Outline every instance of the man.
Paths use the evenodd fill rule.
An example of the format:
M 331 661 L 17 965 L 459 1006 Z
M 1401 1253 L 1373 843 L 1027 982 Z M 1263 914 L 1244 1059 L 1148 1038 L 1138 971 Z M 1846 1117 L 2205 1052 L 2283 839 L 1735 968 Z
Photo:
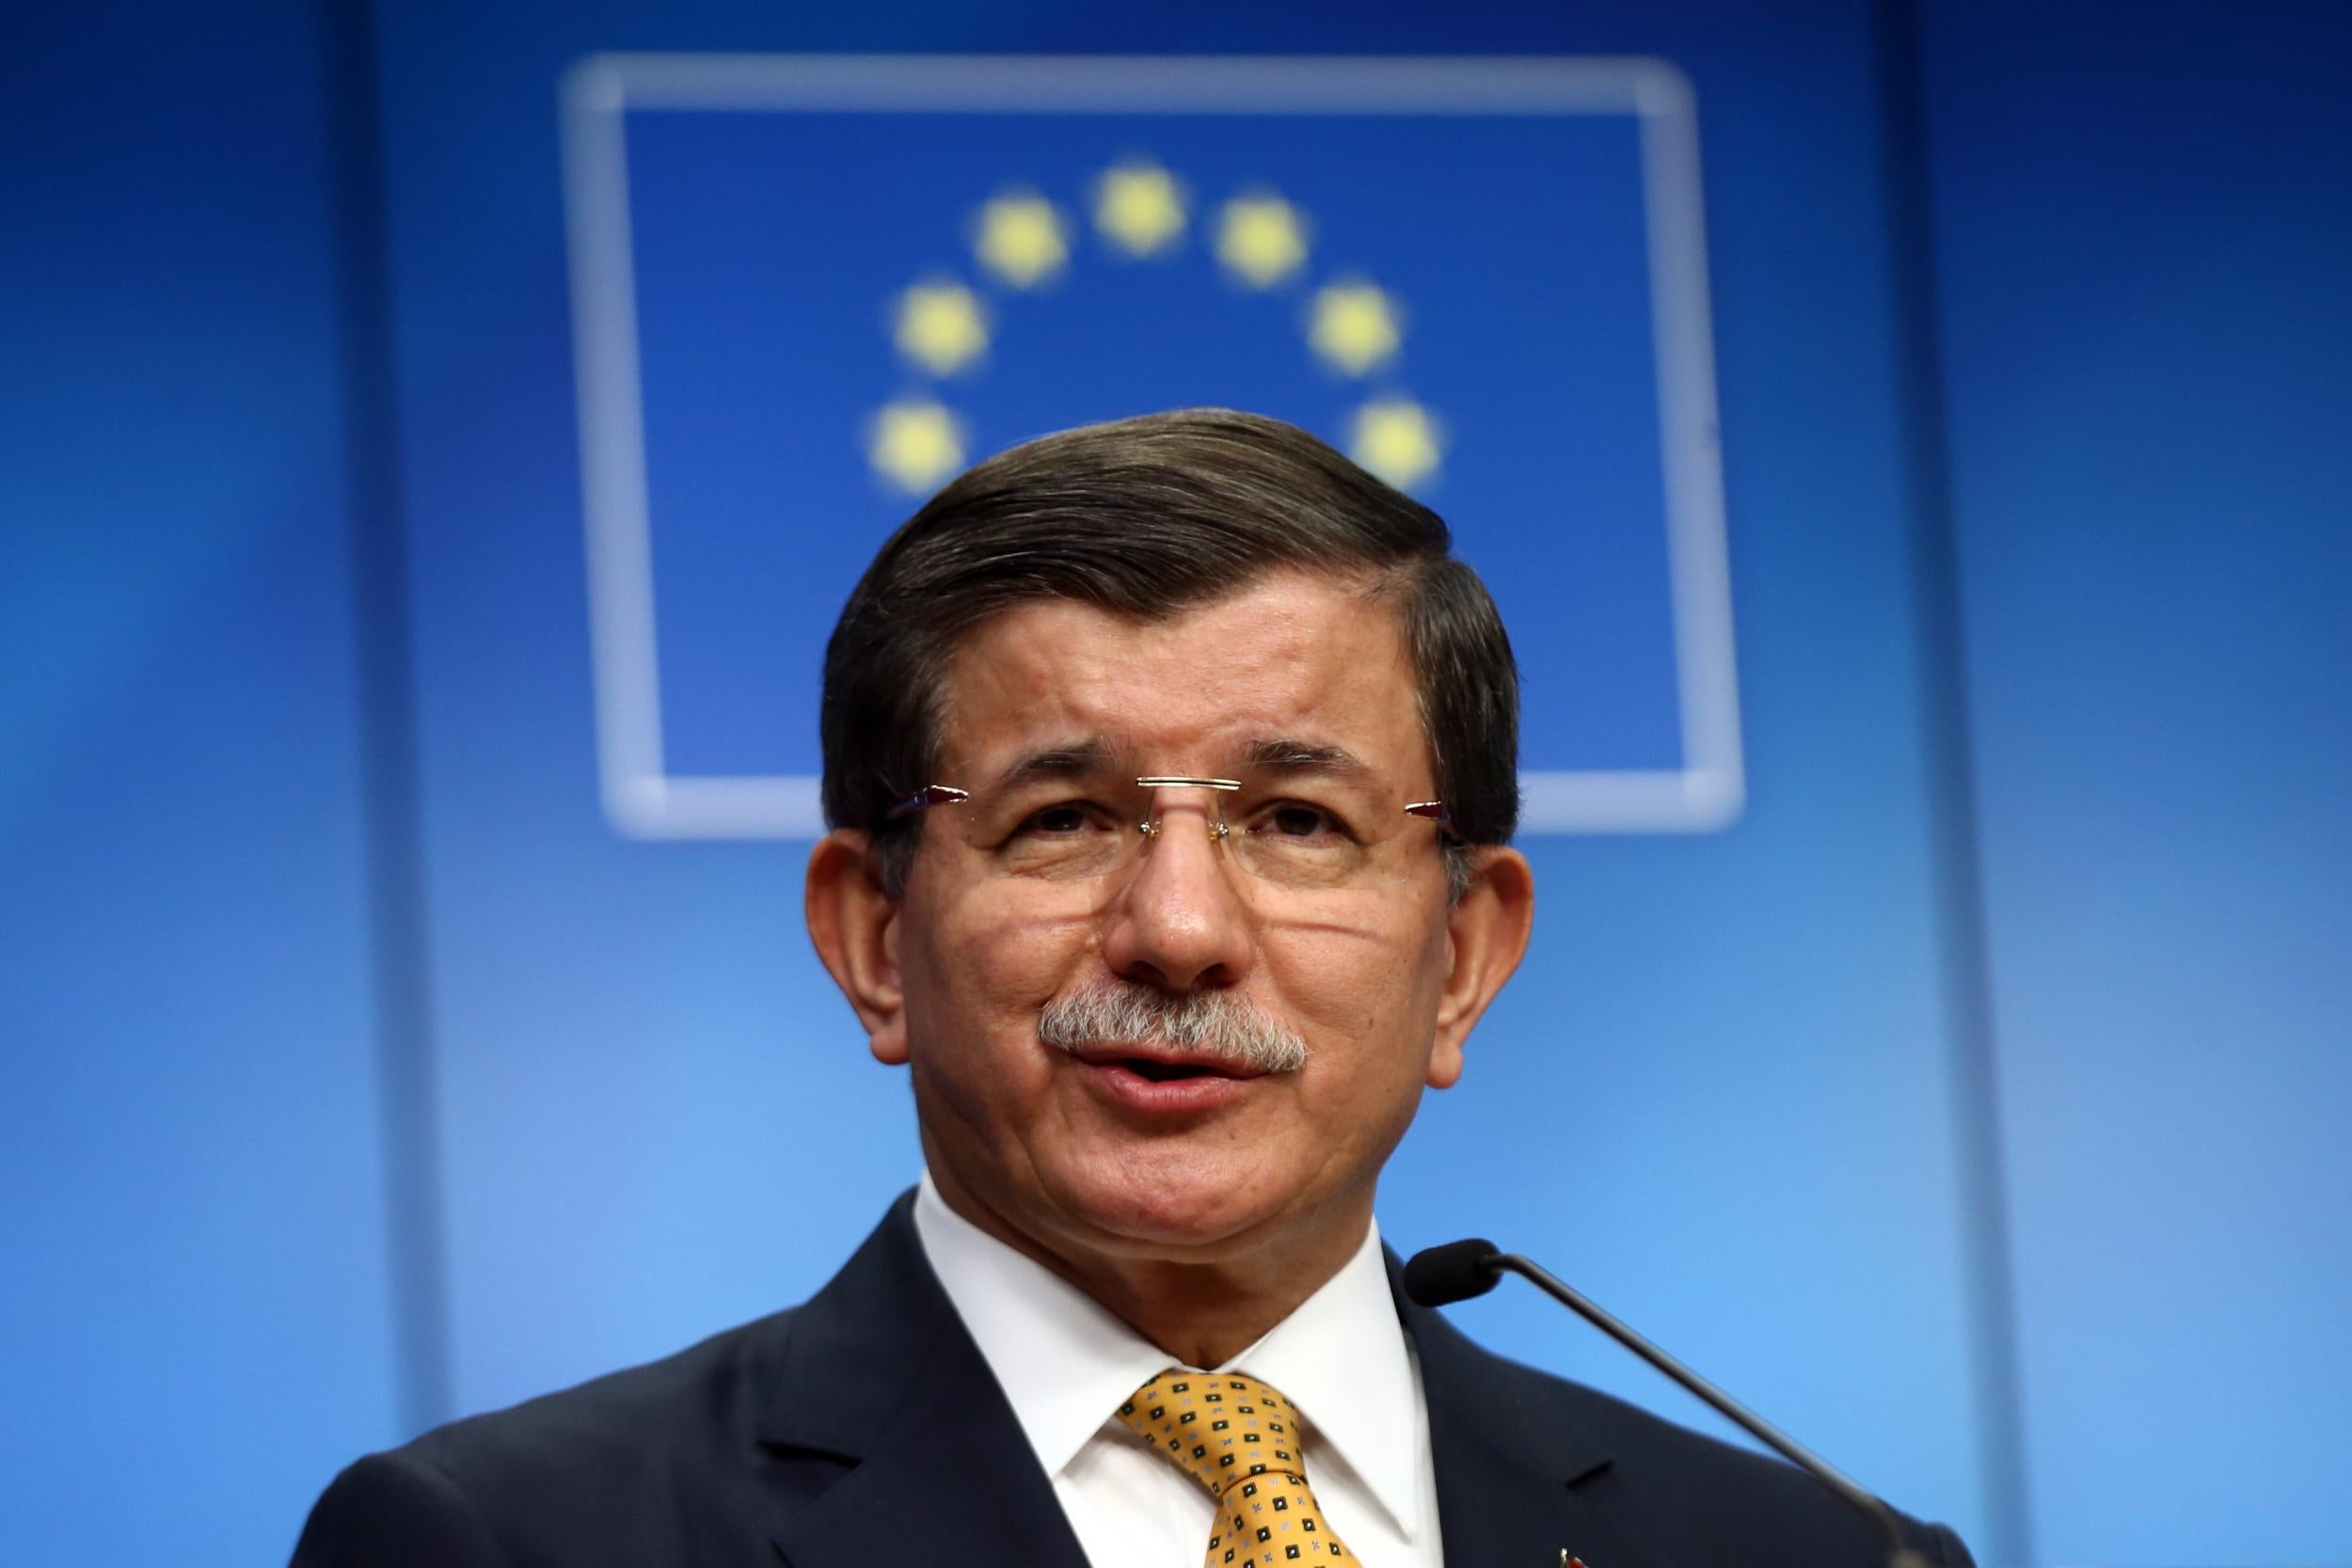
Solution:
M 948 485 L 887 542 L 846 607 L 827 655 L 822 721 L 828 834 L 810 857 L 805 909 L 813 940 L 883 1063 L 910 1068 L 928 1172 L 816 1299 L 655 1365 L 441 1431 L 351 1467 L 320 1500 L 294 1557 L 301 1565 L 991 1564 L 1110 1568 L 1364 1560 L 1375 1568 L 1861 1564 L 1878 1560 L 1871 1532 L 1797 1472 L 1486 1354 L 1396 1294 L 1371 1212 L 1378 1175 L 1427 1087 L 1456 1080 L 1469 1034 L 1526 948 L 1533 876 L 1515 850 L 1517 680 L 1500 618 L 1437 517 L 1297 430 L 1246 414 L 1190 410 L 1050 436 L 988 461 Z M 1931 1561 L 1967 1560 L 1949 1532 L 1909 1527 Z

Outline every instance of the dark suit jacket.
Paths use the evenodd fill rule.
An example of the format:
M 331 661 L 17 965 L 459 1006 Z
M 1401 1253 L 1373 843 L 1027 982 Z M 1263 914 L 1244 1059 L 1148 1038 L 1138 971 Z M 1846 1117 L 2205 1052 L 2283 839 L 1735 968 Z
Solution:
M 346 1468 L 317 1503 L 294 1553 L 294 1568 L 1087 1568 L 1079 1546 L 991 1372 L 927 1265 L 908 1195 L 822 1292 L 805 1305 L 723 1334 L 672 1358 L 488 1416 L 458 1422 Z M 1597 1568 L 1876 1568 L 1873 1533 L 1805 1478 L 1783 1465 L 1684 1431 L 1624 1403 L 1491 1355 L 1400 1294 L 1400 1314 L 1416 1345 L 1429 1409 L 1445 1558 L 1451 1568 L 1559 1568 L 1564 1549 Z M 1935 1563 L 1970 1560 L 1948 1529 L 1910 1526 L 1915 1545 Z

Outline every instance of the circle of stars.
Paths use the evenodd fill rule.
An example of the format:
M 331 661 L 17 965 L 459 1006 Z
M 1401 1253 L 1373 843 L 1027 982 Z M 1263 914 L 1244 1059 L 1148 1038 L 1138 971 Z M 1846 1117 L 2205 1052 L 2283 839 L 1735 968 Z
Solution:
M 1021 293 L 1056 283 L 1070 264 L 1073 224 L 1050 198 L 1027 187 L 1006 187 L 978 206 L 969 228 L 972 260 L 995 286 Z M 1305 213 L 1277 191 L 1256 187 L 1232 196 L 1215 209 L 1210 250 L 1228 281 L 1248 292 L 1265 293 L 1292 285 L 1305 273 L 1313 248 L 1313 224 Z M 1395 295 L 1363 277 L 1342 277 L 1312 290 L 1301 322 L 1308 349 L 1330 373 L 1361 382 L 1392 368 L 1401 357 L 1408 318 Z M 1190 195 L 1171 172 L 1150 158 L 1132 157 L 1104 168 L 1089 184 L 1091 224 L 1106 247 L 1122 261 L 1168 257 L 1183 244 L 1193 217 Z M 961 280 L 936 277 L 911 285 L 895 295 L 889 312 L 892 342 L 909 367 L 936 380 L 966 373 L 984 362 L 994 326 L 980 294 Z M 966 464 L 967 434 L 961 420 L 926 390 L 903 395 L 879 408 L 866 424 L 866 453 L 876 476 L 905 494 L 926 495 Z M 1401 490 L 1427 483 L 1440 467 L 1447 436 L 1435 413 L 1402 391 L 1367 388 L 1346 420 L 1343 445 L 1357 464 Z

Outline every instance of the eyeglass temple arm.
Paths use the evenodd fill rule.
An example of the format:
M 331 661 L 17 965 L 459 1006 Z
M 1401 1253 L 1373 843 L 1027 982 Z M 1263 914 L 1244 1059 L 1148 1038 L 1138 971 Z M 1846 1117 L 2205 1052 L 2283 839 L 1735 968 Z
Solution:
M 919 789 L 890 806 L 884 814 L 886 820 L 898 820 L 931 806 L 962 803 L 971 798 L 970 793 L 956 787 L 933 784 Z

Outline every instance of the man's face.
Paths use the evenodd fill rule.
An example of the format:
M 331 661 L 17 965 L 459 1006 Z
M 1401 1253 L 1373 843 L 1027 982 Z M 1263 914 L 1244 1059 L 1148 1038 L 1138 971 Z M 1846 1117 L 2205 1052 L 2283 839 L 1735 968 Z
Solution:
M 1402 811 L 1438 793 L 1397 612 L 1349 581 L 1284 572 L 1172 619 L 1136 622 L 1065 600 L 1038 601 L 984 623 L 956 653 L 946 688 L 939 782 L 972 791 L 969 802 L 930 810 L 904 896 L 888 932 L 903 998 L 902 1034 L 877 1031 L 877 1053 L 910 1059 L 929 1157 L 941 1182 L 1057 1256 L 1210 1261 L 1321 1228 L 1361 1232 L 1379 1168 L 1411 1119 L 1424 1084 L 1450 1085 L 1460 1065 L 1446 878 L 1436 825 Z M 1183 1064 L 1159 1046 L 1058 1049 L 1041 1038 L 1040 1019 L 1056 1000 L 1122 983 L 1163 994 L 1224 994 L 1289 1027 L 1309 1049 L 1302 1068 L 1257 1074 Z M 1256 832 L 1269 854 L 1327 855 L 1337 871 L 1271 881 L 1239 835 Z M 1145 774 L 1249 778 L 1248 792 L 1136 788 Z M 1087 855 L 1117 857 L 1110 869 L 1066 870 Z M 1134 824 L 1148 815 L 1160 828 L 1147 841 Z

